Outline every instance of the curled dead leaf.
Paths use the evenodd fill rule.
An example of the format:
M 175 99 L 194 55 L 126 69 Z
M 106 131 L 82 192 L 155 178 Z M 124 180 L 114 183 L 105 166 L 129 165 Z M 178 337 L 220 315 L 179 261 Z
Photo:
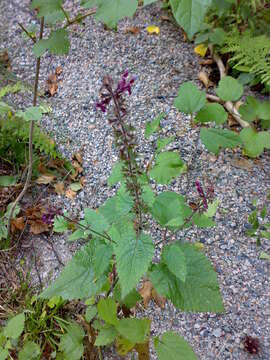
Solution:
M 144 280 L 141 289 L 140 288 L 139 293 L 142 297 L 144 302 L 144 307 L 147 308 L 149 303 L 152 298 L 161 309 L 164 309 L 166 301 L 166 298 L 162 296 L 159 295 L 154 288 L 150 280 Z
M 57 78 L 56 74 L 51 74 L 48 78 L 46 82 L 47 94 L 51 95 L 49 96 L 54 96 L 58 89 Z
M 72 200 L 74 200 L 76 196 L 76 192 L 71 190 L 72 189 L 68 189 L 65 193 L 66 197 Z
M 50 174 L 44 174 L 40 176 L 36 181 L 37 184 L 48 184 L 52 182 L 55 178 L 55 176 Z
M 198 75 L 199 80 L 203 83 L 206 89 L 208 90 L 208 88 L 214 85 L 213 82 L 210 81 L 209 76 L 206 72 L 202 70 L 202 71 L 199 72 Z
M 140 28 L 138 27 L 128 27 L 125 29 L 125 33 L 130 33 L 135 35 L 139 33 L 140 32 Z
M 153 299 L 160 308 L 163 309 L 165 308 L 166 300 L 166 298 L 162 296 L 159 295 L 153 287 L 152 293 L 152 297 Z
M 63 70 L 61 66 L 57 66 L 59 67 L 56 67 L 55 71 L 55 75 L 59 76 L 62 72 Z
M 213 59 L 204 59 L 199 62 L 200 64 L 200 65 L 206 66 L 204 65 L 211 65 L 215 62 L 214 61 Z
M 236 159 L 232 160 L 232 164 L 234 167 L 249 171 L 251 171 L 253 167 L 252 168 L 252 163 L 248 160 L 244 158 L 239 158 L 241 159 Z
M 30 225 L 30 232 L 36 235 L 40 234 L 44 232 L 49 231 L 49 226 L 41 220 L 37 219 L 36 220 L 32 220 L 28 221 Z
M 64 195 L 65 193 L 65 186 L 63 182 L 60 182 L 54 185 L 55 191 L 56 193 L 60 195 Z
M 19 218 L 12 219 L 11 224 L 11 230 L 13 234 L 16 230 L 18 230 L 22 231 L 24 228 L 25 224 L 24 217 L 17 217 Z
M 74 154 L 73 158 L 76 160 L 77 160 L 77 162 L 81 165 L 83 161 L 83 160 L 81 152 L 78 152 Z

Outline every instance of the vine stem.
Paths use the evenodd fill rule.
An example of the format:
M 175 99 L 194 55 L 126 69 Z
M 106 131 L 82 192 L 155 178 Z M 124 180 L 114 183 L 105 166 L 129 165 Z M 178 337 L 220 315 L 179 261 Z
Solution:
M 26 192 L 30 184 L 32 176 L 33 150 L 33 142 L 34 124 L 34 120 L 30 121 L 29 130 L 29 145 L 28 149 L 29 153 L 29 164 L 28 168 L 27 177 L 23 188 L 21 192 L 14 202 L 11 208 L 8 220 L 7 231 L 10 236 L 11 222 L 13 215 L 15 209 L 20 200 L 22 199 Z M 33 106 L 36 106 L 37 102 L 38 90 L 39 79 L 40 69 L 40 63 L 41 59 L 39 56 L 36 61 L 36 65 L 35 80 L 34 87 Z M 44 17 L 42 17 L 40 25 L 40 29 L 39 40 L 43 39 L 44 23 Z

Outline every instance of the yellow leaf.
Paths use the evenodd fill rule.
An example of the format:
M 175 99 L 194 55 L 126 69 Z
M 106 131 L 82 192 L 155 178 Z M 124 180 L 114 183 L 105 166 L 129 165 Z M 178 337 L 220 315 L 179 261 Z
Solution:
M 203 244 L 199 242 L 195 242 L 194 245 L 197 250 L 203 251 L 204 249 L 204 245 Z
M 194 48 L 194 52 L 199 55 L 203 57 L 205 56 L 207 51 L 208 47 L 203 44 L 200 44 Z
M 159 35 L 160 33 L 160 28 L 157 26 L 151 25 L 146 28 L 146 29 L 149 34 L 154 34 Z

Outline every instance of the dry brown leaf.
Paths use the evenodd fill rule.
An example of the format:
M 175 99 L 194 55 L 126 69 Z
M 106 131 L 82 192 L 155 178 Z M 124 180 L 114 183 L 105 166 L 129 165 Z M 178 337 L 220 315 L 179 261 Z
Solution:
M 135 35 L 139 33 L 140 32 L 140 28 L 138 27 L 129 27 L 125 29 L 125 33 L 130 33 Z
M 30 220 L 29 223 L 31 224 L 30 227 L 30 232 L 37 235 L 38 234 L 48 231 L 49 231 L 49 226 L 41 220 L 37 219 L 38 220 Z
M 144 280 L 141 289 L 140 288 L 139 293 L 142 297 L 144 302 L 144 307 L 147 308 L 150 301 L 152 297 L 152 291 L 153 287 L 151 281 L 147 280 Z
M 215 62 L 214 61 L 213 59 L 204 59 L 199 62 L 201 66 L 202 65 L 211 65 Z
M 140 344 L 136 344 L 135 349 L 137 351 L 139 360 L 150 360 L 150 356 L 149 341 L 146 343 Z
M 76 192 L 71 190 L 72 189 L 68 189 L 65 193 L 66 197 L 72 200 L 74 200 L 76 196 Z
M 82 176 L 79 180 L 80 184 L 83 186 L 85 186 L 86 182 L 86 180 L 84 176 Z
M 48 174 L 48 170 L 46 166 L 41 162 L 40 162 L 38 166 L 38 169 L 39 173 L 44 174 Z
M 239 158 L 241 159 L 236 159 L 232 160 L 232 165 L 237 168 L 243 169 L 249 171 L 251 171 L 253 167 L 252 168 L 252 163 L 248 160 L 244 158 Z
M 203 70 L 199 72 L 198 75 L 199 80 L 203 83 L 206 89 L 208 89 L 208 86 L 209 88 L 211 82 L 210 82 L 208 74 L 204 71 Z
M 55 178 L 55 176 L 53 175 L 48 174 L 44 174 L 40 176 L 36 181 L 37 184 L 48 184 L 52 182 Z
M 62 72 L 63 70 L 61 66 L 57 66 L 59 67 L 56 67 L 55 71 L 55 75 L 59 76 Z
M 60 195 L 64 195 L 65 193 L 65 186 L 63 182 L 60 182 L 54 185 L 55 191 L 56 193 Z
M 17 217 L 19 218 L 12 219 L 11 226 L 11 227 L 12 232 L 15 232 L 15 230 L 19 230 L 21 231 L 23 230 L 25 225 L 24 218 L 25 217 Z
M 168 16 L 162 15 L 161 18 L 162 21 L 170 21 L 170 18 Z
M 160 308 L 163 309 L 165 308 L 166 300 L 166 298 L 162 296 L 158 295 L 158 294 L 154 288 L 153 287 L 152 293 L 152 297 L 153 299 Z
M 81 152 L 76 152 L 78 153 L 75 153 L 73 157 L 76 159 L 79 164 L 82 164 L 83 161 Z
M 46 84 L 47 89 L 47 93 L 51 96 L 54 96 L 58 89 L 57 78 L 56 74 L 51 74 L 48 78 Z
M 82 168 L 80 163 L 78 161 L 74 160 L 72 162 L 73 167 L 79 172 L 77 173 L 81 173 L 83 172 L 83 168 Z

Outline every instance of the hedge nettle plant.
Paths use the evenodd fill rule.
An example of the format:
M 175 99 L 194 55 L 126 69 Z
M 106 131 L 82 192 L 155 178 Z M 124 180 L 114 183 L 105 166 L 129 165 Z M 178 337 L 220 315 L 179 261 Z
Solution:
M 60 295 L 64 300 L 84 300 L 88 306 L 85 316 L 92 330 L 93 343 L 98 347 L 115 344 L 119 354 L 124 356 L 133 351 L 137 351 L 140 359 L 148 359 L 151 321 L 146 318 L 134 319 L 132 309 L 141 299 L 138 289 L 141 280 L 149 280 L 158 294 L 165 297 L 182 311 L 213 312 L 223 312 L 223 305 L 215 271 L 205 255 L 193 245 L 178 237 L 177 231 L 194 225 L 205 227 L 214 225 L 212 218 L 216 205 L 211 199 L 213 191 L 203 189 L 198 180 L 195 185 L 198 192 L 198 206 L 193 210 L 186 202 L 184 196 L 172 191 L 166 191 L 156 194 L 153 190 L 151 183 L 168 184 L 187 169 L 177 152 L 166 151 L 167 145 L 171 142 L 172 138 L 158 138 L 154 157 L 146 168 L 139 166 L 135 132 L 127 120 L 127 110 L 125 102 L 125 95 L 130 93 L 134 81 L 126 70 L 116 86 L 110 76 L 104 77 L 98 102 L 95 107 L 106 114 L 113 131 L 119 160 L 114 166 L 107 184 L 114 186 L 120 183 L 116 194 L 97 209 L 84 209 L 84 220 L 73 223 L 66 215 L 54 217 L 54 230 L 61 233 L 73 227 L 74 230 L 69 237 L 70 241 L 85 239 L 86 243 L 65 267 L 59 276 L 40 296 L 45 299 Z M 159 359 L 196 359 L 196 355 L 186 341 L 179 335 L 170 331 L 160 336 L 154 337 L 153 342 Z M 154 219 L 165 232 L 161 240 L 154 241 L 149 234 L 149 218 Z M 147 138 L 160 129 L 161 116 L 146 125 L 145 133 Z M 160 254 L 160 243 L 163 249 Z M 155 253 L 159 255 L 157 260 Z

